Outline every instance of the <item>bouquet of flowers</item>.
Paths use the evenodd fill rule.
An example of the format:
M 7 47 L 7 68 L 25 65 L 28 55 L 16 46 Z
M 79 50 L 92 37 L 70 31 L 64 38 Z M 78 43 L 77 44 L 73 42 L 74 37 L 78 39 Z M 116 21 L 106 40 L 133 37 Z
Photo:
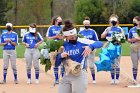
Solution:
M 120 43 L 125 43 L 126 38 L 125 37 L 123 33 L 117 32 L 118 33 L 113 32 L 112 37 L 112 41 L 110 41 L 114 44 L 117 43 L 122 44 Z
M 139 37 L 140 35 L 140 29 L 139 27 L 136 31 L 138 35 Z
M 42 44 L 40 44 L 38 48 L 40 51 L 41 56 L 40 57 L 40 64 L 45 65 L 45 70 L 46 72 L 51 69 L 52 68 L 50 67 L 55 65 L 56 57 L 58 53 L 62 53 L 63 51 L 63 47 L 62 47 L 64 43 L 64 40 L 63 39 L 59 40 L 49 39 L 47 39 L 45 40 L 44 41 Z M 77 35 L 79 38 L 83 38 L 83 36 L 79 34 Z
M 57 53 L 63 50 L 62 49 L 62 48 L 59 47 L 63 46 L 64 42 L 63 38 L 62 40 L 56 40 L 58 41 L 51 39 L 46 39 L 48 40 L 43 40 L 45 41 L 41 44 L 40 44 L 38 48 L 39 48 L 41 56 L 40 57 L 40 64 L 45 65 L 45 72 L 46 72 L 51 69 L 51 66 L 54 65 L 55 65 L 55 61 Z

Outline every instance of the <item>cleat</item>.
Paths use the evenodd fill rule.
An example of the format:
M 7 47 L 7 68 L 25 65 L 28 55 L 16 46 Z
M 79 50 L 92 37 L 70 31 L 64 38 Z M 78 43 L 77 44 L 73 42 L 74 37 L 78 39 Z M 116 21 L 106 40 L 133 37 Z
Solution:
M 39 84 L 39 80 L 37 78 L 35 81 L 36 84 Z
M 115 81 L 115 84 L 119 84 L 119 80 L 117 78 Z
M 96 84 L 96 80 L 93 80 L 92 83 L 95 84 Z
M 132 84 L 135 85 L 139 84 L 138 83 L 136 79 L 134 79 L 133 81 L 132 79 Z
M 31 84 L 31 79 L 28 79 L 27 82 L 27 84 Z
M 2 80 L 4 81 L 0 82 L 0 84 L 6 84 L 6 80 Z
M 54 84 L 59 84 L 59 80 L 55 80 Z
M 14 80 L 14 83 L 17 84 L 18 84 L 18 80 Z
M 115 84 L 115 80 L 113 78 L 111 81 L 111 84 Z

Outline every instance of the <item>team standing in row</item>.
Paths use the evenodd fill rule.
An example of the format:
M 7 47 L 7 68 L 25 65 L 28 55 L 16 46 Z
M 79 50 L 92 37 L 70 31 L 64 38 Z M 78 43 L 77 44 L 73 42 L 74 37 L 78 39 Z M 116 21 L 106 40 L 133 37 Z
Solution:
M 52 24 L 48 29 L 46 36 L 49 39 L 53 39 L 57 40 L 61 39 L 65 39 L 64 48 L 64 52 L 61 53 L 57 55 L 56 65 L 54 67 L 54 73 L 55 79 L 54 83 L 57 84 L 59 83 L 59 76 L 58 74 L 59 70 L 59 66 L 61 66 L 61 73 L 63 78 L 62 81 L 59 86 L 59 93 L 86 93 L 87 85 L 88 81 L 87 80 L 87 70 L 86 72 L 87 66 L 87 59 L 89 62 L 89 66 L 94 84 L 96 83 L 95 74 L 95 68 L 94 64 L 95 50 L 96 48 L 100 48 L 104 45 L 103 44 L 102 42 L 98 41 L 98 37 L 95 30 L 91 29 L 90 26 L 90 20 L 87 16 L 83 22 L 84 28 L 85 26 L 84 30 L 78 32 L 78 34 L 80 34 L 87 38 L 85 39 L 86 38 L 81 39 L 77 37 L 77 32 L 73 25 L 73 23 L 69 20 L 64 21 L 64 27 L 62 27 L 62 18 L 59 16 L 52 18 Z M 40 54 L 38 49 L 37 48 L 43 41 L 43 39 L 41 35 L 36 30 L 36 24 L 30 24 L 29 28 L 29 32 L 28 32 L 24 35 L 22 40 L 23 44 L 26 48 L 24 55 L 25 57 L 26 63 L 27 77 L 28 79 L 26 83 L 31 84 L 31 69 L 32 61 L 34 66 L 35 72 L 35 83 L 38 84 L 39 82 L 39 58 Z M 14 80 L 15 84 L 18 84 L 17 74 L 16 61 L 16 47 L 18 44 L 18 37 L 17 33 L 13 31 L 13 26 L 10 22 L 6 24 L 7 32 L 1 34 L 1 46 L 3 46 L 3 60 L 4 64 L 3 69 L 3 80 L 0 84 L 5 84 L 6 82 L 7 68 L 8 70 L 9 61 L 11 62 L 12 70 L 13 68 Z M 64 66 L 60 65 L 63 60 L 64 59 L 68 57 L 70 57 L 72 60 L 82 64 L 82 71 L 80 75 L 78 76 L 74 76 L 70 74 L 68 75 L 64 75 Z M 105 38 L 110 42 L 111 35 L 115 32 L 120 32 L 124 33 L 122 28 L 118 26 L 119 22 L 118 17 L 119 16 L 112 14 L 109 19 L 109 22 L 111 26 L 107 27 L 103 33 L 101 34 L 101 38 Z M 140 28 L 140 17 L 137 16 L 133 18 L 134 27 L 130 29 L 128 36 L 128 41 L 132 44 L 134 44 L 140 40 L 136 32 L 137 29 Z M 119 82 L 120 68 L 120 60 L 121 56 L 119 56 L 119 57 L 115 59 L 115 64 L 113 65 L 113 69 L 111 72 L 111 83 L 114 84 L 118 84 Z M 131 59 L 133 64 L 133 68 L 132 68 L 134 80 L 138 79 L 137 78 L 138 65 L 138 61 L 140 56 L 140 49 L 139 47 L 137 52 L 132 49 L 131 50 Z M 121 46 L 121 44 L 117 42 L 113 45 L 117 46 Z M 59 34 L 62 29 L 63 33 L 63 37 Z M 74 51 L 72 52 L 70 54 L 70 51 Z M 76 84 L 80 85 L 82 86 L 76 86 L 78 85 Z

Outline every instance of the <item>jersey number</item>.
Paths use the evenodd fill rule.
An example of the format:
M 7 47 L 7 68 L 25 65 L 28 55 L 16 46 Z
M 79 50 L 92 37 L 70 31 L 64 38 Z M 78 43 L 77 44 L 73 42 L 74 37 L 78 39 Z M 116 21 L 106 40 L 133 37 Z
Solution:
M 33 42 L 33 40 L 30 40 L 31 45 Z

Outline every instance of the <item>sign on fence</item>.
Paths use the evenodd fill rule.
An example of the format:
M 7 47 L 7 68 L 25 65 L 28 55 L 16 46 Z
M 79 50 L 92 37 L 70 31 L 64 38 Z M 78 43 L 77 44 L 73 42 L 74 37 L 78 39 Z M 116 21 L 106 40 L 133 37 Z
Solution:
M 122 28 L 124 31 L 125 35 L 128 35 L 128 27 L 122 27 Z
M 21 29 L 21 33 L 20 36 L 23 37 L 26 32 L 27 34 L 27 29 Z
M 1 33 L 4 33 L 8 31 L 5 29 L 1 31 L 3 32 Z

